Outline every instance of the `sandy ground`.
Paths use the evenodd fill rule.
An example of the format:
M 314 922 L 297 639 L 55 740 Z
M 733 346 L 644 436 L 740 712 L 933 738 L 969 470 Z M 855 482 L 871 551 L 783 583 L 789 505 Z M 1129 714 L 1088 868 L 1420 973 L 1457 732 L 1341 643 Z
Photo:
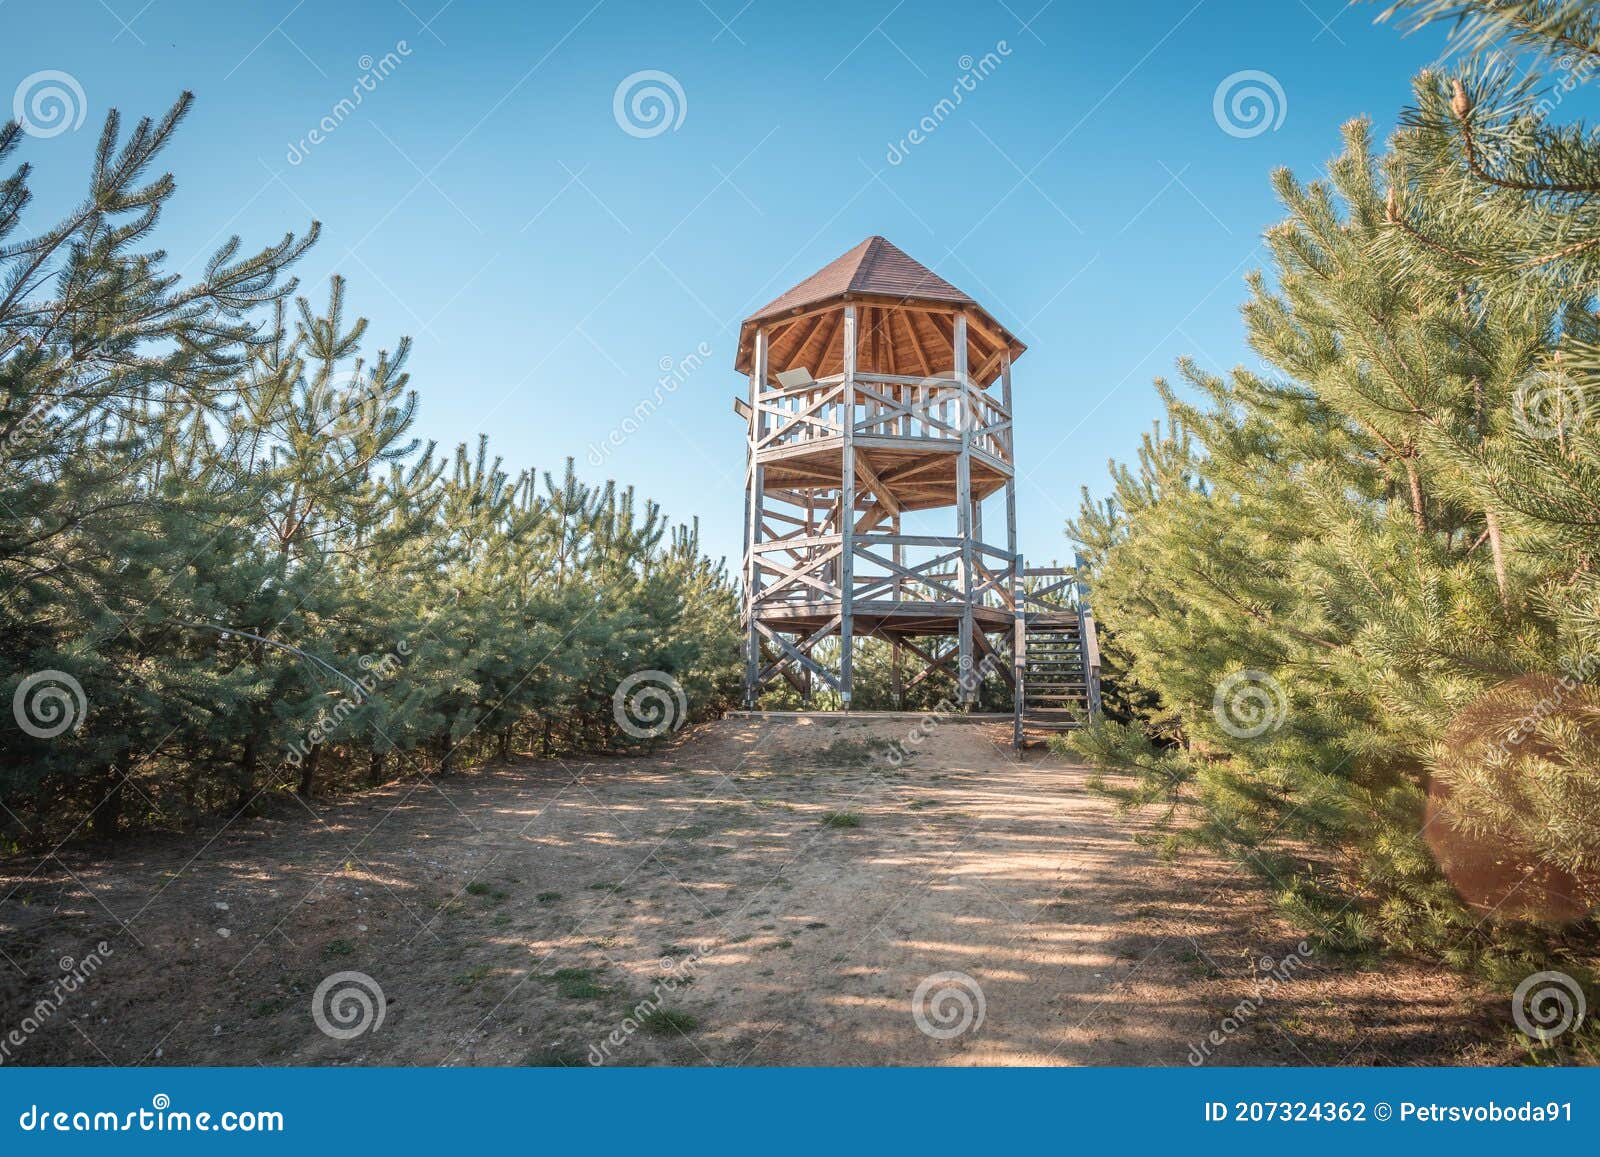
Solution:
M 343 802 L 296 806 L 203 833 L 0 861 L 0 1032 L 23 1030 L 5 1063 L 515 1065 L 564 1063 L 761 1065 L 1499 1063 L 1518 1060 L 1499 995 L 1422 966 L 1298 955 L 1299 934 L 1272 916 L 1260 886 L 1228 865 L 1191 857 L 1172 865 L 1131 839 L 1141 825 L 1086 789 L 1088 772 L 1040 750 L 1016 756 L 998 725 L 942 724 L 898 767 L 885 753 L 911 720 L 733 718 L 706 726 L 654 755 L 584 762 L 524 760 L 445 780 L 405 782 Z M 364 973 L 384 993 L 382 1023 L 336 993 L 363 980 L 335 980 L 319 1009 L 332 1029 L 365 1030 L 341 1040 L 320 1029 L 312 1012 L 318 985 L 340 972 Z M 37 1017 L 67 958 L 76 968 L 105 941 L 95 974 Z

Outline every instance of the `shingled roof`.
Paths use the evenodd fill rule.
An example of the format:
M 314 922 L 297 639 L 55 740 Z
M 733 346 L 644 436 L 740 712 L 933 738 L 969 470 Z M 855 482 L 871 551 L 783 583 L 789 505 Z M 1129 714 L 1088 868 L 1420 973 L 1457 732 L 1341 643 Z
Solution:
M 930 300 L 976 306 L 975 300 L 912 258 L 881 236 L 875 235 L 868 238 L 771 302 L 751 316 L 748 321 L 764 320 L 798 308 L 803 308 L 846 294 L 877 295 L 913 300 Z
M 899 310 L 900 306 L 934 306 L 946 311 L 963 310 L 969 315 L 969 365 L 975 374 L 982 368 L 998 373 L 997 352 L 1007 348 L 1014 359 L 1027 348 L 968 295 L 879 235 L 869 237 L 751 315 L 743 322 L 734 365 L 740 373 L 750 373 L 755 330 L 763 325 L 775 330 L 770 350 L 773 372 L 803 364 L 816 375 L 839 372 L 834 328 L 822 324 L 784 323 L 789 319 L 809 317 L 837 302 L 858 301 L 866 308 L 859 324 L 864 353 L 875 333 L 880 352 L 885 344 L 905 351 L 898 359 L 892 351 L 886 357 L 902 373 L 917 365 L 926 373 L 948 373 L 952 362 L 949 334 L 936 332 L 944 324 L 925 312 Z

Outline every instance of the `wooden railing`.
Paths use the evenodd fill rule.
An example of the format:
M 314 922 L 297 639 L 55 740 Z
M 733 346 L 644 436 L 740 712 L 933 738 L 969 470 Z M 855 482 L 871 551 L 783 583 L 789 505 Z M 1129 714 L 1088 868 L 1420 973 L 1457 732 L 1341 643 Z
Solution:
M 871 373 L 856 375 L 850 416 L 855 438 L 889 438 L 960 442 L 964 425 L 970 429 L 972 449 L 1004 463 L 1012 461 L 1011 417 L 1002 402 L 983 390 L 949 377 L 912 377 Z M 763 391 L 756 400 L 755 440 L 757 449 L 789 448 L 803 443 L 841 437 L 845 419 L 845 378 L 835 374 L 797 387 L 776 387 Z
M 961 538 L 943 536 L 870 534 L 856 537 L 853 542 L 852 599 L 858 603 L 874 601 L 925 606 L 957 607 L 968 599 L 962 572 L 964 552 Z M 842 546 L 839 534 L 790 536 L 764 541 L 754 551 L 763 575 L 758 604 L 765 608 L 841 601 L 840 562 Z M 971 599 L 974 605 L 1013 611 L 1013 556 L 998 547 L 975 542 L 971 545 L 972 559 Z

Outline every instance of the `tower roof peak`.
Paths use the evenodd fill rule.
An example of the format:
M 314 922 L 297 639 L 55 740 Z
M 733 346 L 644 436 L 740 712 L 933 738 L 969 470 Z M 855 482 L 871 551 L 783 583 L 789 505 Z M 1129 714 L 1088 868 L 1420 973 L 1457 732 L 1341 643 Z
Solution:
M 948 335 L 940 339 L 927 313 L 966 313 L 972 323 L 969 362 L 975 369 L 998 370 L 997 353 L 1008 349 L 1013 360 L 1027 348 L 998 322 L 976 300 L 878 234 L 874 233 L 749 316 L 742 324 L 735 362 L 738 372 L 749 372 L 755 331 L 762 326 L 783 331 L 774 339 L 773 365 L 784 369 L 789 363 L 804 364 L 815 373 L 836 372 L 836 355 L 826 348 L 827 327 L 807 327 L 790 324 L 811 314 L 831 313 L 846 302 L 857 301 L 875 310 L 872 323 L 863 323 L 862 332 L 880 331 L 882 340 L 907 347 L 904 358 L 887 358 L 898 366 L 919 365 L 924 373 L 948 372 L 950 366 Z M 898 322 L 887 314 L 904 314 Z

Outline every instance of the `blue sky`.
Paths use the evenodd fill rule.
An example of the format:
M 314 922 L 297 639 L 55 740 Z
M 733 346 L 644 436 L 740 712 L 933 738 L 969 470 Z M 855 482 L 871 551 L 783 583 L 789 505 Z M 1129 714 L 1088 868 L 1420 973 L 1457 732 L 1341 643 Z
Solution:
M 232 232 L 257 246 L 318 218 L 325 234 L 297 271 L 314 301 L 334 271 L 350 280 L 349 306 L 371 319 L 372 348 L 412 335 L 420 433 L 447 448 L 486 431 L 509 466 L 557 470 L 573 454 L 585 474 L 635 485 L 679 519 L 698 514 L 711 551 L 738 556 L 743 442 L 730 397 L 746 388 L 731 367 L 740 319 L 867 236 L 879 232 L 982 302 L 1031 347 L 1015 369 L 1020 539 L 1031 559 L 1067 556 L 1062 527 L 1084 485 L 1103 492 L 1108 456 L 1127 456 L 1159 410 L 1149 381 L 1186 353 L 1213 370 L 1251 361 L 1238 315 L 1245 273 L 1261 264 L 1260 233 L 1279 216 L 1266 178 L 1280 164 L 1309 177 L 1337 148 L 1338 125 L 1364 112 L 1386 133 L 1408 97 L 1410 76 L 1439 56 L 1442 33 L 1406 37 L 1374 21 L 1378 6 L 1330 0 L 1156 0 L 1109 5 L 1036 0 L 779 3 L 774 0 L 515 2 L 504 0 L 58 0 L 0 0 L 6 36 L 4 93 L 43 69 L 68 73 L 83 91 L 84 124 L 25 146 L 37 169 L 35 221 L 80 197 L 95 134 L 108 107 L 132 116 L 163 111 L 184 87 L 200 99 L 166 159 L 181 189 L 160 236 L 178 269 L 190 273 Z M 705 346 L 712 354 L 598 469 L 585 460 L 655 387 L 662 369 Z M 623 79 L 648 69 L 671 77 L 672 127 L 618 122 L 613 100 Z M 1229 133 L 1213 114 L 1218 85 L 1241 71 L 1270 75 L 1271 127 L 1240 119 Z M 889 155 L 987 53 L 996 61 L 922 142 Z M 389 53 L 391 63 L 347 115 L 333 110 Z M 339 123 L 319 141 L 307 136 L 327 116 Z

